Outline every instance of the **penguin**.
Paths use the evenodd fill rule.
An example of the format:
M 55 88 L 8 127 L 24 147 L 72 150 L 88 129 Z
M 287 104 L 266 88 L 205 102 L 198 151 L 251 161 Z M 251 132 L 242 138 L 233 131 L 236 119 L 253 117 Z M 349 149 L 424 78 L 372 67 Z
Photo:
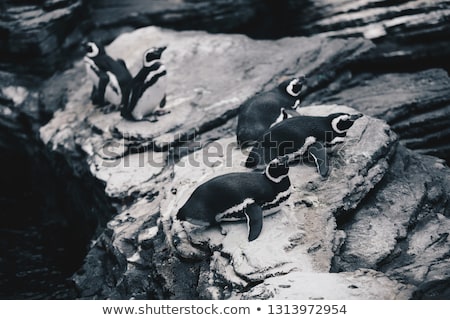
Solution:
M 244 166 L 251 168 L 256 166 L 261 163 L 266 163 L 279 156 L 289 155 L 291 161 L 300 156 L 308 155 L 313 158 L 319 174 L 323 177 L 329 176 L 329 162 L 326 148 L 343 142 L 348 130 L 350 129 L 356 120 L 362 117 L 362 114 L 334 113 L 327 116 L 297 116 L 281 121 L 265 132 L 261 140 L 257 145 L 252 148 Z
M 281 108 L 279 116 L 276 119 L 270 126 L 269 128 L 271 128 L 278 123 L 279 123 L 284 120 L 291 118 L 295 116 L 297 116 L 301 115 L 294 110 L 293 110 L 282 108 Z
M 289 168 L 285 160 L 281 157 L 273 160 L 267 165 L 263 173 L 257 172 L 236 172 L 223 175 L 214 178 L 197 187 L 175 216 L 181 221 L 187 221 L 195 225 L 208 226 L 216 225 L 220 222 L 230 221 L 247 220 L 248 234 L 248 242 L 257 239 L 262 229 L 264 216 L 275 213 L 280 210 L 280 205 L 290 197 L 291 185 L 288 174 Z
M 270 91 L 260 93 L 244 102 L 239 108 L 238 115 L 238 121 L 236 133 L 238 145 L 242 147 L 253 144 L 258 141 L 262 135 L 276 120 L 280 113 L 280 108 L 295 110 L 300 104 L 299 96 L 303 86 L 307 82 L 304 76 L 299 77 L 293 78 L 284 81 Z
M 94 105 L 103 106 L 109 103 L 117 108 L 126 101 L 128 97 L 128 88 L 131 81 L 132 77 L 124 61 L 120 59 L 115 60 L 107 54 L 104 47 L 100 44 L 91 41 L 84 44 L 86 52 L 84 60 L 88 77 L 93 81 L 93 88 L 91 96 L 91 99 Z
M 146 116 L 154 114 L 157 107 L 164 108 L 166 101 L 166 78 L 167 72 L 165 67 L 160 60 L 162 54 L 167 47 L 163 46 L 164 47 L 154 47 L 149 49 L 144 53 L 143 66 L 141 69 L 131 82 L 129 99 L 122 109 L 121 112 L 122 117 L 129 120 L 143 120 Z M 163 114 L 161 111 L 159 114 Z

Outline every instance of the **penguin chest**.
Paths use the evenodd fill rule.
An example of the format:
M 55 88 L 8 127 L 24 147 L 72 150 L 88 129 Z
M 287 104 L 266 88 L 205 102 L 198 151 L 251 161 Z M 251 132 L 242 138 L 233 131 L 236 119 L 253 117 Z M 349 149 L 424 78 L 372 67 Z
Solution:
M 120 105 L 122 101 L 122 91 L 116 76 L 112 73 L 108 71 L 107 73 L 109 80 L 107 85 L 105 89 L 105 99 L 110 103 L 116 106 Z
M 84 60 L 86 71 L 88 78 L 92 81 L 94 86 L 98 87 L 98 86 L 100 79 L 98 75 L 98 74 L 100 71 L 92 59 L 85 57 Z
M 255 199 L 250 198 L 246 198 L 240 203 L 234 205 L 224 211 L 217 214 L 215 218 L 216 222 L 230 222 L 235 221 L 246 220 L 247 216 L 245 212 L 246 208 L 250 205 L 256 203 Z M 291 191 L 290 186 L 286 190 L 280 191 L 271 198 L 264 201 L 257 201 L 260 203 L 262 211 L 264 217 L 275 213 L 280 210 L 280 205 L 288 199 L 290 195 Z
M 166 93 L 166 79 L 164 75 L 158 79 L 155 83 L 147 88 L 146 89 L 138 100 L 136 104 L 131 113 L 135 119 L 141 119 L 146 116 L 154 112 L 164 98 Z

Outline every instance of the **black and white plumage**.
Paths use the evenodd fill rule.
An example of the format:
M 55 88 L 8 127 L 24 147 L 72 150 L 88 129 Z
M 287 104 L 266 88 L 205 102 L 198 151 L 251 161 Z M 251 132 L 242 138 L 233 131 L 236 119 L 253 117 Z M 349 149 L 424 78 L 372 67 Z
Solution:
M 295 110 L 300 104 L 299 96 L 301 92 L 302 88 L 306 81 L 305 77 L 301 77 L 289 79 L 281 83 L 275 88 L 269 91 L 260 93 L 244 102 L 239 108 L 238 122 L 236 134 L 238 144 L 241 146 L 251 145 L 260 139 L 262 135 L 276 120 L 280 113 L 281 108 Z
M 254 167 L 260 164 L 267 163 L 279 156 L 290 155 L 291 160 L 298 157 L 306 155 L 310 156 L 314 159 L 318 172 L 322 177 L 326 177 L 329 173 L 329 163 L 326 146 L 327 147 L 343 142 L 348 130 L 350 129 L 356 120 L 363 116 L 360 114 L 352 115 L 345 113 L 334 113 L 327 116 L 295 116 L 278 123 L 268 130 L 266 132 L 256 146 L 252 148 L 245 165 L 248 167 Z
M 132 77 L 124 61 L 120 59 L 115 60 L 107 54 L 103 46 L 94 42 L 86 42 L 85 47 L 86 52 L 84 60 L 88 77 L 93 81 L 93 88 L 91 96 L 93 104 L 102 106 L 108 103 L 118 107 L 125 102 L 128 97 L 128 87 Z
M 153 47 L 145 52 L 143 62 L 143 66 L 136 76 L 131 81 L 129 98 L 127 102 L 121 110 L 121 115 L 128 120 L 141 120 L 145 117 L 153 114 L 158 107 L 164 107 L 166 100 L 166 79 L 167 71 L 160 59 L 166 47 Z
M 248 241 L 253 241 L 258 237 L 262 229 L 264 216 L 280 211 L 280 204 L 288 199 L 290 195 L 290 181 L 288 175 L 289 168 L 283 158 L 271 160 L 262 174 L 258 172 L 242 172 L 225 174 L 214 178 L 197 187 L 190 197 L 177 214 L 177 219 L 189 222 L 196 225 L 211 226 L 223 221 L 230 221 L 247 220 L 248 232 Z

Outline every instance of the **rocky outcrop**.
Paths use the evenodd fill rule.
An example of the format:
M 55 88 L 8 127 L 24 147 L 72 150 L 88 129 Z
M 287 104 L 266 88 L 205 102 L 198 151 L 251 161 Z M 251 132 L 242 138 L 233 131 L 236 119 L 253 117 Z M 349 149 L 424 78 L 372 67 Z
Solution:
M 449 163 L 450 159 L 450 152 L 448 142 L 448 128 L 450 124 L 449 116 L 450 100 L 449 92 L 450 84 L 450 79 L 445 71 L 441 69 L 432 69 L 415 73 L 391 73 L 380 75 L 367 73 L 357 74 L 344 74 L 331 85 L 310 95 L 305 99 L 305 103 L 334 103 L 345 104 L 369 115 L 383 119 L 389 123 L 394 131 L 399 134 L 401 140 L 404 145 L 421 153 L 437 156 L 444 159 Z
M 214 1 L 204 0 L 156 1 L 130 0 L 120 1 L 47 0 L 43 1 L 7 1 L 1 3 L 0 42 L 2 66 L 13 67 L 18 70 L 49 76 L 55 69 L 67 63 L 60 56 L 78 56 L 80 52 L 76 45 L 85 37 L 108 43 L 122 33 L 141 27 L 154 25 L 180 30 L 204 30 L 215 33 L 242 33 L 254 38 L 275 39 L 287 36 L 310 36 L 319 34 L 325 37 L 363 37 L 374 41 L 378 46 L 359 67 L 369 71 L 390 70 L 420 70 L 433 67 L 443 67 L 449 71 L 447 37 L 449 30 L 449 2 L 445 0 L 425 0 L 393 1 L 383 0 L 343 1 L 331 3 L 327 1 L 266 1 L 244 0 L 234 1 L 226 0 Z M 25 62 L 26 68 L 18 68 L 17 61 Z
M 373 71 L 389 70 L 417 70 L 433 67 L 443 67 L 449 70 L 448 60 L 444 57 L 449 55 L 448 46 L 445 45 L 449 29 L 448 18 L 450 14 L 449 2 L 445 0 L 428 0 L 394 1 L 366 0 L 357 2 L 345 1 L 331 3 L 327 1 L 315 1 L 301 7 L 302 13 L 300 20 L 294 20 L 290 27 L 298 34 L 308 35 L 317 34 L 334 37 L 362 36 L 375 42 L 377 46 L 362 68 Z
M 358 39 L 288 38 L 275 41 L 259 41 L 236 35 L 211 35 L 201 32 L 177 32 L 151 27 L 120 36 L 106 50 L 115 57 L 124 58 L 133 74 L 137 72 L 141 55 L 149 45 L 169 44 L 163 59 L 168 69 L 167 107 L 172 113 L 160 117 L 157 123 L 124 121 L 117 112 L 104 114 L 89 103 L 90 84 L 86 82 L 82 64 L 48 81 L 42 101 L 63 103 L 63 109 L 57 110 L 49 123 L 40 129 L 40 137 L 52 154 L 61 154 L 75 171 L 81 170 L 104 184 L 105 194 L 117 212 L 93 244 L 82 269 L 73 277 L 82 298 L 152 298 L 157 299 L 244 298 L 407 299 L 428 293 L 426 285 L 435 281 L 447 281 L 448 243 L 445 231 L 449 216 L 448 187 L 449 170 L 441 160 L 412 152 L 397 143 L 396 136 L 385 122 L 371 116 L 386 116 L 376 106 L 392 105 L 394 112 L 403 105 L 395 94 L 387 95 L 376 86 L 376 77 L 371 78 L 375 97 L 386 100 L 351 100 L 348 92 L 346 104 L 355 109 L 335 104 L 329 91 L 337 95 L 351 89 L 338 86 L 351 82 L 350 68 L 373 47 L 370 42 Z M 343 147 L 333 150 L 331 176 L 322 181 L 312 165 L 302 164 L 292 166 L 290 174 L 294 193 L 281 211 L 264 219 L 263 234 L 250 244 L 245 238 L 245 223 L 223 224 L 221 229 L 191 230 L 173 219 L 177 209 L 197 184 L 212 176 L 232 171 L 244 171 L 245 151 L 236 148 L 234 133 L 236 123 L 235 117 L 239 104 L 257 92 L 272 87 L 284 78 L 305 73 L 309 79 L 303 105 L 315 104 L 298 110 L 306 114 L 324 114 L 339 110 L 362 110 L 367 114 L 354 124 Z M 423 80 L 423 90 L 435 92 L 437 100 L 446 83 Z M 63 94 L 51 93 L 52 83 L 60 83 L 71 78 Z M 328 283 L 322 291 L 314 287 L 304 278 Z M 398 89 L 408 91 L 407 81 L 398 81 Z M 441 75 L 439 71 L 429 71 L 425 76 Z M 411 75 L 395 75 L 409 80 Z M 301 288 L 294 284 L 302 280 Z
M 56 68 L 68 63 L 67 58 L 72 53 L 68 51 L 82 40 L 82 31 L 78 22 L 83 18 L 83 0 L 47 0 L 45 1 L 6 2 L 1 4 L 2 8 L 0 15 L 0 48 L 1 52 L 0 59 L 2 69 L 12 69 L 29 74 L 36 74 L 48 76 L 52 74 Z

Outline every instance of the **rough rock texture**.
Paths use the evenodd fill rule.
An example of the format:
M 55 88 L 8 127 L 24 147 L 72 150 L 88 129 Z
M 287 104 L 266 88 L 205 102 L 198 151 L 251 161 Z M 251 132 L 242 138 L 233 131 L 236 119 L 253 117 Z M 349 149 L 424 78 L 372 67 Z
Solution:
M 200 286 L 199 291 L 206 298 L 218 298 L 239 296 L 244 287 L 272 278 L 275 288 L 279 283 L 274 278 L 292 271 L 311 272 L 329 272 L 334 252 L 339 248 L 345 234 L 336 231 L 335 216 L 341 216 L 354 209 L 369 191 L 380 181 L 388 167 L 387 161 L 395 146 L 396 137 L 382 121 L 363 117 L 348 133 L 346 145 L 336 150 L 332 159 L 332 172 L 326 181 L 322 181 L 314 166 L 298 164 L 292 167 L 289 174 L 291 180 L 293 193 L 281 212 L 264 219 L 263 231 L 256 241 L 246 242 L 246 223 L 222 224 L 221 232 L 217 229 L 199 230 L 191 230 L 187 223 L 185 231 L 178 221 L 174 221 L 174 216 L 198 184 L 222 173 L 247 170 L 244 165 L 247 154 L 236 147 L 235 138 L 222 139 L 183 159 L 174 166 L 171 183 L 165 188 L 164 198 L 160 208 L 163 228 L 170 242 L 175 241 L 174 248 L 178 254 L 187 259 L 204 258 L 212 257 L 209 270 L 204 270 L 200 277 L 207 276 L 206 280 L 199 278 L 204 287 Z M 324 115 L 333 112 L 356 112 L 341 106 L 330 105 L 301 108 L 300 113 L 307 115 Z M 227 290 L 222 287 L 226 284 Z
M 159 175 L 164 163 L 164 153 L 154 153 L 150 147 L 161 151 L 171 145 L 192 139 L 196 135 L 222 124 L 235 115 L 240 103 L 256 92 L 275 86 L 277 82 L 289 76 L 306 73 L 309 78 L 309 86 L 313 88 L 328 82 L 338 68 L 343 68 L 371 47 L 369 43 L 359 40 L 322 41 L 322 39 L 290 38 L 280 40 L 273 43 L 269 41 L 253 41 L 243 36 L 220 35 L 215 37 L 199 32 L 176 32 L 150 27 L 120 36 L 107 50 L 112 56 L 124 58 L 133 75 L 140 67 L 141 55 L 149 45 L 170 44 L 163 57 L 168 70 L 168 87 L 166 108 L 171 114 L 160 117 L 156 125 L 148 122 L 132 122 L 122 119 L 117 112 L 105 115 L 89 103 L 90 82 L 84 80 L 80 86 L 77 81 L 70 86 L 64 110 L 56 111 L 53 119 L 41 131 L 42 140 L 54 149 L 66 153 L 81 147 L 87 155 L 90 169 L 95 176 L 106 183 L 106 191 L 109 196 L 121 198 L 133 194 L 144 194 L 151 191 L 152 177 Z M 82 64 L 78 62 L 76 71 L 68 71 L 75 77 L 86 78 Z M 146 172 L 138 171 L 147 160 L 152 162 L 152 166 L 146 167 Z M 277 56 L 277 60 L 270 63 L 265 62 L 267 55 Z M 117 171 L 117 164 L 124 167 Z M 298 50 L 288 50 L 294 46 Z
M 81 41 L 82 33 L 78 23 L 83 15 L 83 0 L 47 0 L 46 1 L 12 2 L 2 2 L 0 17 L 0 63 L 4 66 L 11 66 L 11 63 L 20 62 L 13 67 L 23 72 L 50 76 L 56 67 L 69 62 L 63 58 L 67 58 L 68 50 Z
M 2 65 L 25 71 L 48 75 L 66 61 L 59 59 L 60 55 L 81 54 L 77 46 L 85 37 L 108 43 L 125 31 L 152 25 L 181 30 L 205 30 L 209 32 L 243 33 L 254 38 L 275 39 L 287 36 L 309 36 L 319 34 L 325 37 L 362 37 L 373 40 L 377 45 L 361 67 L 375 72 L 382 69 L 413 70 L 435 67 L 450 69 L 448 60 L 449 8 L 450 1 L 444 0 L 418 0 L 402 1 L 380 0 L 340 1 L 298 1 L 214 0 L 155 0 L 151 1 L 139 0 L 95 0 L 91 1 L 77 0 L 10 1 L 0 2 L 0 44 Z M 20 61 L 20 66 L 13 63 Z M 21 67 L 25 62 L 26 68 Z
M 367 269 L 360 269 L 354 272 L 330 273 L 320 273 L 292 272 L 287 275 L 267 279 L 264 283 L 257 285 L 247 292 L 243 294 L 243 299 L 277 299 L 320 300 L 324 299 L 331 300 L 341 300 L 363 299 L 380 300 L 409 299 L 413 287 L 392 281 L 382 273 Z
M 377 105 L 402 105 L 396 94 L 387 95 L 374 84 L 374 96 L 384 96 L 385 100 L 348 100 L 344 103 L 358 110 L 367 110 L 367 115 L 356 122 L 342 148 L 333 150 L 331 177 L 322 181 L 312 165 L 304 164 L 295 165 L 290 172 L 294 193 L 280 212 L 266 218 L 261 237 L 249 244 L 245 239 L 245 223 L 224 224 L 221 231 L 215 228 L 202 231 L 186 229 L 171 218 L 195 185 L 216 174 L 231 171 L 247 170 L 241 165 L 246 153 L 236 148 L 234 135 L 236 110 L 240 103 L 257 92 L 270 88 L 288 76 L 306 74 L 309 80 L 303 105 L 317 104 L 298 110 L 303 113 L 320 114 L 349 108 L 336 105 L 330 97 L 326 105 L 319 106 L 321 92 L 325 92 L 323 100 L 331 96 L 322 88 L 337 86 L 336 95 L 345 79 L 351 79 L 350 69 L 372 46 L 369 42 L 358 39 L 288 38 L 276 41 L 257 41 L 234 35 L 210 35 L 203 32 L 176 32 L 150 27 L 119 36 L 106 50 L 113 56 L 124 58 L 134 74 L 138 70 L 141 55 L 148 45 L 170 44 L 163 58 L 168 70 L 169 87 L 166 105 L 171 114 L 160 117 L 157 123 L 132 123 L 122 120 L 116 111 L 105 115 L 89 103 L 90 84 L 86 82 L 81 62 L 72 69 L 48 81 L 41 96 L 42 102 L 63 104 L 49 123 L 40 129 L 40 137 L 53 154 L 62 154 L 74 172 L 83 172 L 104 183 L 105 194 L 114 205 L 116 214 L 93 244 L 83 267 L 74 277 L 82 298 L 140 298 L 171 299 L 212 298 L 256 298 L 405 299 L 413 296 L 413 291 L 420 287 L 414 297 L 427 296 L 435 281 L 448 281 L 448 241 L 445 231 L 449 213 L 448 188 L 449 168 L 439 159 L 414 153 L 396 143 L 396 136 L 385 122 L 369 116 Z M 308 285 L 297 291 L 295 283 L 306 278 L 328 280 L 330 290 L 318 291 Z M 424 80 L 423 91 L 435 91 L 438 98 L 446 83 Z M 66 81 L 68 85 L 62 94 L 51 94 L 53 85 Z M 398 89 L 410 92 L 406 81 L 398 81 Z M 439 71 L 429 71 L 424 78 L 439 75 Z M 409 80 L 412 75 L 395 75 Z
M 404 145 L 421 153 L 434 155 L 444 159 L 450 164 L 449 128 L 450 122 L 450 97 L 449 93 L 450 79 L 447 73 L 441 69 L 431 69 L 415 73 L 391 73 L 380 75 L 364 73 L 354 75 L 350 73 L 341 75 L 341 77 L 331 85 L 308 96 L 304 102 L 308 104 L 321 103 L 335 103 L 348 105 L 364 113 L 387 121 L 399 136 Z
M 450 52 L 447 45 L 450 26 L 448 19 L 450 12 L 450 2 L 445 0 L 415 0 L 397 1 L 381 0 L 341 1 L 335 2 L 323 0 L 324 1 L 312 1 L 304 6 L 291 1 L 291 5 L 299 7 L 302 13 L 300 21 L 293 19 L 290 28 L 297 34 L 309 35 L 316 34 L 335 37 L 362 36 L 375 42 L 377 46 L 369 59 L 371 65 L 363 67 L 375 71 L 383 69 L 417 70 L 426 67 L 436 66 L 443 67 L 449 70 L 450 66 L 447 58 Z

